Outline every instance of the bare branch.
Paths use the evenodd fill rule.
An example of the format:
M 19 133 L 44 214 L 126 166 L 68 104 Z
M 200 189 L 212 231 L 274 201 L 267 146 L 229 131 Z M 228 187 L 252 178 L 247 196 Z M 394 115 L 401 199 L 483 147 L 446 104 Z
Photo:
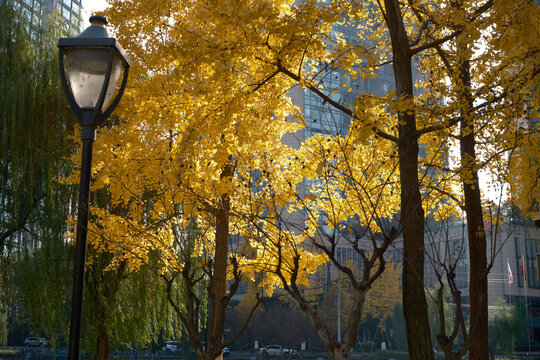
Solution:
M 440 39 L 435 40 L 429 43 L 424 44 L 416 47 L 414 48 L 410 48 L 409 53 L 411 57 L 421 52 L 430 48 L 432 48 L 442 44 L 456 37 L 461 34 L 462 30 L 455 32 Z

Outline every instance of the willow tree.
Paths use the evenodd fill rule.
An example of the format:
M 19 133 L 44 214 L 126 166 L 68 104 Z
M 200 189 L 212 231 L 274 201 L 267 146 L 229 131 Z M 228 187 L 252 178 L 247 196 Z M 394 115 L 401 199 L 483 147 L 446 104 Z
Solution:
M 70 171 L 64 158 L 65 154 L 72 152 L 71 134 L 74 121 L 68 110 L 58 79 L 56 41 L 58 37 L 58 27 L 52 26 L 35 34 L 40 41 L 34 41 L 26 31 L 25 21 L 20 14 L 13 10 L 11 1 L 0 3 L 0 15 L 3 20 L 0 29 L 0 141 L 0 260 L 2 289 L 2 305 L 7 306 L 6 299 L 13 290 L 26 301 L 26 308 L 35 330 L 49 333 L 64 332 L 65 323 L 53 331 L 53 320 L 46 324 L 45 314 L 53 314 L 60 323 L 65 317 L 66 310 L 62 305 L 65 286 L 69 281 L 66 270 L 69 266 L 69 248 L 65 243 L 63 235 L 66 229 L 65 219 L 69 213 L 72 200 L 72 189 L 57 183 L 58 178 Z M 35 283 L 29 283 L 37 277 L 43 278 L 46 273 L 57 282 L 42 281 L 36 282 L 52 292 L 39 291 Z M 28 266 L 27 270 L 37 271 L 24 277 L 15 270 L 19 268 L 19 262 L 25 262 Z M 48 311 L 41 312 L 43 306 L 48 305 L 42 299 L 53 292 L 55 297 L 50 299 Z M 34 258 L 33 254 L 38 248 L 41 254 Z M 14 283 L 20 285 L 17 289 L 13 288 Z
M 0 71 L 2 96 L 1 113 L 2 125 L 0 129 L 1 198 L 2 210 L 0 217 L 0 252 L 13 250 L 14 244 L 10 240 L 16 239 L 16 234 L 31 232 L 36 220 L 53 223 L 65 215 L 69 197 L 54 180 L 65 174 L 66 168 L 64 156 L 72 145 L 69 139 L 72 130 L 73 120 L 65 108 L 65 102 L 57 78 L 57 60 L 54 45 L 58 34 L 51 27 L 39 34 L 41 42 L 34 42 L 26 31 L 24 21 L 11 7 L 10 2 L 4 2 L 0 7 L 5 21 L 0 29 L 0 38 L 2 50 L 0 57 L 2 64 Z M 42 213 L 50 213 L 46 220 Z
M 86 351 L 93 354 L 97 360 L 109 359 L 114 351 L 120 349 L 141 349 L 159 341 L 160 335 L 171 339 L 175 334 L 171 326 L 178 320 L 169 305 L 156 272 L 152 268 L 152 262 L 136 271 L 130 271 L 128 262 L 122 262 L 116 266 L 110 266 L 114 255 L 110 253 L 96 252 L 94 248 L 90 248 L 85 280 L 85 292 L 83 318 L 83 328 L 86 335 L 82 344 Z M 176 331 L 176 338 L 180 337 Z

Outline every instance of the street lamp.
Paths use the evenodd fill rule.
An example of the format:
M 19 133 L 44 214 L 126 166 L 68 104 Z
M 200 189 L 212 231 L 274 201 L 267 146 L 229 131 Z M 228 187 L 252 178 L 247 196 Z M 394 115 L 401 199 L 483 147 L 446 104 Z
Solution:
M 91 16 L 90 21 L 91 25 L 76 38 L 60 38 L 58 42 L 60 77 L 64 92 L 71 108 L 78 119 L 81 127 L 81 139 L 83 144 L 81 168 L 76 239 L 76 254 L 74 262 L 74 274 L 68 360 L 79 360 L 82 309 L 88 217 L 89 192 L 90 188 L 92 148 L 96 130 L 112 113 L 118 104 L 126 86 L 130 62 L 128 57 L 116 39 L 109 36 L 105 26 L 107 22 L 106 18 L 101 16 Z M 123 69 L 122 83 L 111 103 Z M 69 83 L 66 78 L 66 70 Z

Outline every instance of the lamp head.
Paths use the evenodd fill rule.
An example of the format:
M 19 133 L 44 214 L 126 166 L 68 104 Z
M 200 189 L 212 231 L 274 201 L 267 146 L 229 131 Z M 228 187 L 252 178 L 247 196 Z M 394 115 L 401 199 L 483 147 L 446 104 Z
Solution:
M 115 38 L 110 37 L 105 26 L 108 22 L 104 16 L 91 16 L 90 21 L 91 25 L 75 38 L 61 38 L 58 43 L 59 51 L 60 73 L 63 86 L 73 111 L 81 118 L 80 112 L 90 111 L 95 114 L 94 118 L 98 118 L 100 113 L 110 113 L 107 108 L 116 89 L 124 67 L 124 76 L 127 76 L 127 70 L 130 64 L 129 58 Z M 115 107 L 118 99 L 118 95 L 111 105 Z M 69 78 L 69 88 L 66 82 Z M 103 121 L 98 121 L 97 126 Z M 64 73 L 67 72 L 67 79 Z

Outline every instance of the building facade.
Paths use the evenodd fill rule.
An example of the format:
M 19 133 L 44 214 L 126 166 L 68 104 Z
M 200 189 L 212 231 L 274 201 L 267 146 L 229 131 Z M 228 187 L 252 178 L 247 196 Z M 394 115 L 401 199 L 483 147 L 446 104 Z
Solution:
M 488 304 L 493 305 L 498 298 L 505 299 L 507 303 L 516 304 L 526 304 L 526 318 L 529 329 L 530 338 L 533 343 L 540 343 L 540 228 L 536 228 L 532 224 L 514 223 L 505 224 L 501 238 L 504 242 L 495 260 L 493 268 L 488 278 Z
M 50 17 L 57 13 L 65 27 L 65 32 L 77 32 L 81 25 L 82 0 L 11 0 L 15 9 L 21 12 L 22 17 L 26 22 L 27 30 L 33 39 L 37 40 L 41 29 L 47 26 Z

